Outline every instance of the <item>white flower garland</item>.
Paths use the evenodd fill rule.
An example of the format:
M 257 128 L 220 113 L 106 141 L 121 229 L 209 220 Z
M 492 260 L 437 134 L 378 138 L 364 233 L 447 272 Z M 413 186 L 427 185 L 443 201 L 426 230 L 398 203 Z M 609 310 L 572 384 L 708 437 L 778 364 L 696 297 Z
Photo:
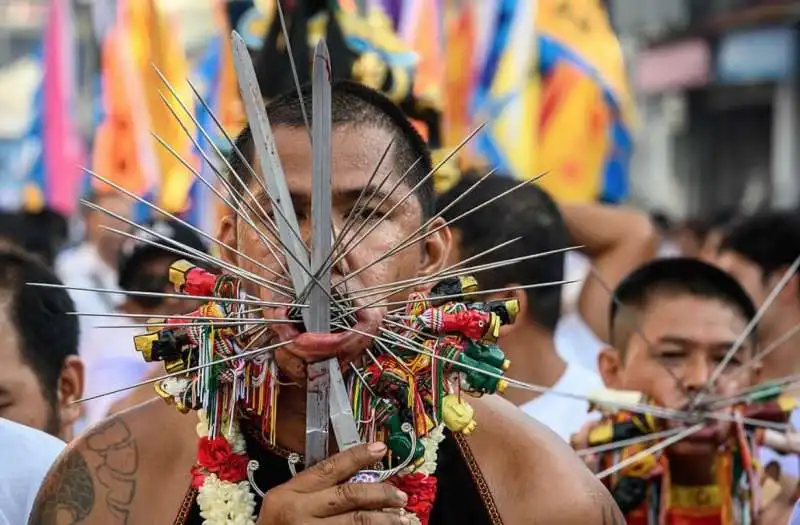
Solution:
M 197 502 L 204 525 L 255 525 L 255 497 L 247 480 L 236 483 L 221 480 L 213 473 L 206 476 L 203 483 L 198 492 Z M 238 422 L 234 421 L 223 429 L 223 435 L 230 444 L 234 453 L 244 455 L 246 447 L 244 437 L 239 429 Z M 199 438 L 208 437 L 208 423 L 204 409 L 198 412 L 199 421 L 196 428 Z

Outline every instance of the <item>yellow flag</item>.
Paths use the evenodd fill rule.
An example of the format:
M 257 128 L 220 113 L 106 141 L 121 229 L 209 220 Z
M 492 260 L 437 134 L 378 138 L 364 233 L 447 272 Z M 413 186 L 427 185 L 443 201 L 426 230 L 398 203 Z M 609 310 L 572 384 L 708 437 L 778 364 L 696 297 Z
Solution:
M 196 166 L 196 161 L 193 157 L 191 140 L 181 125 L 194 137 L 195 130 L 192 121 L 185 113 L 166 87 L 152 66 L 156 66 L 176 92 L 178 97 L 189 110 L 194 111 L 192 93 L 186 81 L 189 76 L 189 65 L 179 35 L 177 20 L 168 20 L 153 0 L 132 0 L 127 3 L 129 21 L 129 37 L 134 49 L 135 60 L 144 81 L 144 87 L 150 126 L 153 132 L 165 142 L 183 159 Z M 184 211 L 188 203 L 187 198 L 193 182 L 193 174 L 171 153 L 156 141 L 155 151 L 161 182 L 158 192 L 160 206 L 167 211 L 175 213 Z M 180 123 L 172 114 L 160 95 L 164 96 L 179 116 Z

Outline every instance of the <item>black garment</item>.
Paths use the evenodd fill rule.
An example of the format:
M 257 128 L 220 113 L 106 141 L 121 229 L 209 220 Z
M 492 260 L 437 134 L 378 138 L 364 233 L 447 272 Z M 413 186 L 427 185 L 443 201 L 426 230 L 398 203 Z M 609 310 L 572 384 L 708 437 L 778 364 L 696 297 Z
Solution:
M 502 523 L 499 514 L 486 484 L 463 437 L 446 432 L 446 439 L 440 444 L 436 476 L 438 480 L 438 489 L 429 525 L 459 525 L 468 523 L 472 525 L 497 525 Z M 265 492 L 270 489 L 290 480 L 291 476 L 285 451 L 269 450 L 263 443 L 256 429 L 242 422 L 242 430 L 246 439 L 248 456 L 258 461 L 260 466 L 254 475 L 258 487 Z M 196 501 L 197 489 L 190 488 L 187 493 L 179 515 L 175 521 L 175 525 L 202 525 L 203 521 Z M 260 508 L 261 500 L 257 496 L 256 515 Z

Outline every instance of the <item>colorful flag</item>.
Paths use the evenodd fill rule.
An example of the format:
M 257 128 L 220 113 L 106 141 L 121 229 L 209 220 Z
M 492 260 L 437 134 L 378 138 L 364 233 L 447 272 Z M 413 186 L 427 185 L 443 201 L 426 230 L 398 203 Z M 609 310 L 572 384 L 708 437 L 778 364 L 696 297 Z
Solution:
M 616 203 L 628 195 L 628 163 L 631 153 L 631 128 L 634 124 L 635 113 L 626 75 L 621 47 L 609 23 L 606 11 L 597 0 L 542 0 L 538 3 L 537 24 L 539 47 L 539 69 L 542 80 L 542 103 L 540 108 L 537 170 L 550 172 L 541 182 L 557 200 L 576 201 L 590 201 L 598 199 Z
M 536 56 L 535 39 L 531 29 L 534 23 L 535 9 L 533 2 L 526 0 L 499 0 L 494 5 L 495 9 L 488 22 L 492 24 L 490 43 L 480 70 L 472 102 L 472 114 L 474 123 L 488 122 L 487 129 L 477 137 L 477 149 L 489 164 L 517 177 L 528 178 L 535 176 L 536 129 L 534 116 L 537 110 L 538 87 L 534 73 Z
M 69 2 L 51 0 L 44 42 L 43 112 L 46 125 L 42 126 L 44 161 L 44 203 L 59 213 L 70 215 L 75 211 L 82 178 L 81 166 L 83 162 L 83 152 L 74 116 L 76 104 L 76 80 L 74 62 L 77 53 L 74 32 L 74 22 Z M 34 195 L 25 198 L 36 199 Z M 30 200 L 26 207 L 32 207 Z

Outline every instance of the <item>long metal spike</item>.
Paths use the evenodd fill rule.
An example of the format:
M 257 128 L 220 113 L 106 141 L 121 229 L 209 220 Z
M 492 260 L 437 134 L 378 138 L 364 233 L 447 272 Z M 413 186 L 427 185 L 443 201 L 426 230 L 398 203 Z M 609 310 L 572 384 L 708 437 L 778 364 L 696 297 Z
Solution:
M 294 298 L 293 294 L 287 292 L 280 288 L 286 288 L 276 283 L 267 280 L 262 277 L 240 269 L 239 267 L 229 264 L 222 260 L 189 247 L 171 239 L 162 236 L 163 239 L 183 248 L 171 247 L 153 240 L 140 237 L 134 234 L 103 225 L 101 228 L 120 236 L 132 239 L 138 242 L 146 244 L 167 252 L 173 253 L 185 259 L 194 260 L 212 264 L 229 271 L 230 273 L 239 277 L 260 287 L 264 287 L 276 293 L 285 297 Z M 137 227 L 148 233 L 153 231 L 138 225 Z
M 238 359 L 242 359 L 273 350 L 291 343 L 295 340 L 287 341 L 247 351 L 205 364 L 195 366 L 176 372 L 149 379 L 130 385 L 102 393 L 82 398 L 71 402 L 70 404 L 75 404 L 97 399 L 136 388 L 168 379 L 174 377 L 182 376 L 192 372 Z
M 152 240 L 139 237 L 134 234 L 106 226 L 101 226 L 101 228 L 127 238 L 131 238 L 166 251 L 178 254 L 180 256 L 207 262 L 228 270 L 233 274 L 238 276 L 259 286 L 267 288 L 285 296 L 290 296 L 279 289 L 280 285 L 260 276 L 247 272 L 216 257 L 186 245 L 135 222 L 121 216 L 104 208 L 84 200 L 80 202 L 85 206 L 110 216 L 122 222 L 169 243 L 178 248 L 172 248 Z
M 597 478 L 601 480 L 620 471 L 625 468 L 670 446 L 700 431 L 705 426 L 700 423 L 686 429 L 678 434 L 664 440 L 638 453 L 631 456 L 609 468 L 597 474 Z
M 249 226 L 250 226 L 259 238 L 266 246 L 280 267 L 288 274 L 288 270 L 286 270 L 281 257 L 276 254 L 273 248 L 274 244 L 256 225 L 246 210 L 240 210 L 220 193 L 214 185 L 207 180 L 198 172 L 169 145 L 160 137 L 153 132 L 153 137 L 191 172 L 199 180 L 235 213 Z M 247 201 L 243 199 L 239 201 L 245 207 L 253 211 L 254 215 L 258 215 Z M 227 189 L 232 197 L 236 200 L 236 195 L 232 189 Z M 217 170 L 211 170 L 216 172 L 221 181 L 225 181 L 225 177 L 220 175 Z M 271 269 L 267 269 L 271 274 L 284 277 Z M 228 188 L 227 181 L 223 184 Z
M 486 126 L 487 122 L 484 122 L 479 125 L 471 132 L 443 159 L 435 166 L 423 177 L 396 203 L 388 210 L 383 219 L 388 217 L 401 205 L 435 174 L 446 163 L 464 147 Z M 357 240 L 353 241 L 353 245 L 357 245 L 381 224 L 377 222 L 370 227 L 368 231 Z M 346 257 L 347 252 L 340 255 L 332 264 L 334 266 Z
M 690 406 L 693 407 L 700 403 L 711 387 L 717 380 L 731 360 L 749 337 L 763 316 L 773 304 L 781 292 L 786 286 L 797 272 L 800 265 L 800 256 L 798 256 L 779 281 L 767 297 L 764 302 L 742 332 L 721 361 L 713 371 L 706 382 L 703 387 L 693 399 Z
M 280 24 L 284 38 L 287 53 L 294 82 L 297 92 L 303 119 L 310 138 L 313 145 L 313 135 L 310 123 L 308 118 L 302 93 L 302 89 L 291 45 L 291 42 L 282 7 L 282 0 L 276 0 L 276 6 Z
M 192 133 L 187 129 L 175 110 L 162 93 L 158 94 L 183 131 L 191 141 L 202 157 L 226 189 L 233 199 L 249 210 L 266 225 L 268 230 L 272 232 L 277 236 L 277 228 L 267 212 L 253 195 L 249 188 L 239 180 L 241 187 L 252 197 L 250 202 L 240 194 L 220 171 L 206 153 Z M 199 179 L 235 213 L 251 226 L 284 271 L 288 273 L 281 259 L 274 250 L 279 248 L 264 234 L 258 228 L 247 212 L 228 202 L 218 191 L 214 186 L 207 181 L 169 145 L 156 135 L 157 140 L 177 159 Z M 211 137 L 196 118 L 191 110 L 187 108 L 177 95 L 174 89 L 158 68 L 154 66 L 156 73 L 161 77 L 162 81 L 184 112 L 188 116 L 210 145 L 216 154 L 223 162 L 233 177 L 239 178 L 227 158 L 219 149 Z M 260 214 L 253 209 L 253 204 L 259 208 Z
M 384 335 L 393 338 L 396 344 L 403 342 L 413 346 L 403 346 L 403 348 L 437 359 L 459 365 L 460 367 L 469 369 L 487 376 L 505 380 L 512 386 L 542 393 L 549 392 L 564 397 L 569 397 L 591 401 L 588 397 L 562 392 L 558 392 L 550 388 L 534 385 L 511 379 L 502 375 L 486 371 L 481 371 L 476 367 L 470 367 L 459 362 L 432 353 L 418 342 L 384 328 L 378 328 Z M 695 413 L 647 405 L 627 405 L 620 404 L 619 407 L 626 410 L 637 411 L 641 413 L 649 413 L 663 418 L 683 421 L 687 421 L 697 417 Z M 704 418 L 729 422 L 740 420 L 746 425 L 761 428 L 767 428 L 784 431 L 791 426 L 784 424 L 750 418 L 739 418 L 732 414 L 706 412 L 701 414 Z M 391 323 L 407 329 L 403 324 Z M 344 325 L 339 326 L 344 329 Z
M 363 294 L 361 293 L 351 296 L 351 299 L 360 299 L 389 291 L 393 294 L 406 289 L 424 284 L 435 282 L 446 278 L 464 275 L 471 275 L 520 263 L 529 260 L 580 249 L 579 247 L 568 247 L 544 252 L 526 255 L 492 263 L 488 263 L 460 269 L 443 272 L 438 272 L 429 276 L 415 279 L 408 284 L 402 281 L 398 282 L 398 286 L 389 290 L 384 290 Z M 358 290 L 361 292 L 365 290 Z
M 391 139 L 365 185 L 362 189 L 356 201 L 345 220 L 340 232 L 335 241 L 323 265 L 323 269 L 326 269 L 334 254 L 348 233 L 355 223 L 356 211 L 360 209 L 362 199 L 371 185 L 391 147 L 394 142 L 394 138 Z M 392 172 L 390 170 L 379 185 L 375 187 L 373 192 L 363 205 L 366 206 L 378 192 Z
M 455 205 L 462 199 L 467 196 L 483 182 L 497 171 L 496 167 L 488 172 L 450 203 L 427 220 L 418 228 L 399 242 L 398 245 L 403 245 L 411 239 L 415 237 L 421 232 L 425 230 L 438 218 Z M 391 248 L 388 252 L 369 265 L 376 264 L 394 253 Z M 545 175 L 543 173 L 534 179 L 526 182 L 533 183 Z M 348 276 L 334 285 L 335 286 L 343 282 Z M 426 236 L 424 236 L 419 239 L 420 240 Z M 518 187 L 522 187 L 523 184 Z
M 305 309 L 309 305 L 302 304 L 248 299 L 228 298 L 209 296 L 190 295 L 173 293 L 119 290 L 91 287 L 81 287 L 58 284 L 38 282 L 27 282 L 26 286 L 35 286 L 49 288 L 54 288 L 77 291 L 99 293 L 117 295 L 123 295 L 143 297 L 176 298 L 176 299 L 198 301 L 212 301 L 222 303 L 243 304 L 248 305 L 287 308 L 300 308 Z
M 393 185 L 388 192 L 384 195 L 379 203 L 372 210 L 364 220 L 359 223 L 356 229 L 347 239 L 342 241 L 342 245 L 339 249 L 339 253 L 336 258 L 328 263 L 328 266 L 334 267 L 347 257 L 351 250 L 357 235 L 370 224 L 370 220 L 403 182 L 417 164 L 423 159 L 420 157 L 413 163 Z M 393 170 L 385 174 L 384 183 L 393 172 Z
M 793 327 L 777 339 L 773 341 L 749 360 L 741 365 L 733 374 L 735 377 L 747 370 L 762 363 L 766 357 L 767 357 L 778 348 L 793 338 L 800 333 L 800 322 Z
M 256 327 L 274 324 L 282 324 L 284 320 L 274 319 L 256 319 L 237 321 L 220 318 L 215 321 L 213 320 L 209 321 L 193 322 L 191 326 L 204 327 L 240 327 L 247 326 Z M 91 329 L 118 329 L 149 328 L 177 328 L 184 326 L 180 323 L 168 322 L 153 322 L 151 323 L 133 323 L 121 325 L 120 324 L 106 325 L 93 325 Z
M 486 290 L 481 290 L 470 294 L 472 295 L 479 295 L 511 291 L 532 289 L 571 284 L 580 281 L 574 280 L 564 280 L 558 281 L 515 286 Z M 378 302 L 387 297 L 382 297 L 375 301 L 362 306 L 355 307 L 344 314 L 334 318 L 334 321 L 338 321 L 346 316 L 367 308 L 384 308 L 390 306 L 401 306 L 415 302 L 411 300 L 396 301 L 385 303 Z M 454 295 L 437 296 L 437 299 L 456 299 L 461 297 L 461 294 L 452 294 Z
M 503 242 L 461 261 L 457 262 L 430 276 L 417 277 L 393 282 L 388 284 L 377 285 L 370 287 L 362 288 L 358 290 L 359 293 L 358 298 L 362 292 L 370 292 L 376 290 L 383 292 L 389 289 L 394 289 L 401 285 L 407 285 L 414 286 L 418 284 L 429 277 L 441 279 L 450 272 L 461 266 L 481 257 L 489 254 L 492 252 L 507 246 L 522 239 L 521 236 Z M 334 288 L 339 285 L 341 281 L 333 284 Z M 468 268 L 463 268 L 467 274 Z
M 392 248 L 372 262 L 347 275 L 342 282 L 349 280 L 389 257 L 403 250 L 429 236 L 455 223 L 461 219 L 506 196 L 524 186 L 532 182 L 528 180 L 525 180 L 505 191 L 489 199 L 477 206 L 461 214 L 453 219 L 425 232 L 421 235 L 415 238 L 408 239 Z
M 198 228 L 183 220 L 141 197 L 129 191 L 110 180 L 90 170 L 83 168 L 87 173 L 125 195 L 145 205 L 163 215 L 185 226 L 205 239 L 223 248 L 231 251 L 251 262 L 257 266 L 271 273 L 279 278 L 285 277 L 266 266 L 262 263 L 253 259 L 234 248 L 219 240 Z M 116 218 L 122 222 L 141 229 L 146 230 L 147 229 L 138 224 L 85 200 L 81 201 L 84 205 L 102 212 Z M 278 283 L 271 283 L 275 285 L 280 286 Z M 227 263 L 223 262 L 223 266 Z
M 579 457 L 583 457 L 623 448 L 633 445 L 644 443 L 672 436 L 683 431 L 683 428 L 674 428 L 659 432 L 651 433 L 633 438 L 617 441 L 583 449 L 579 449 L 575 451 Z

